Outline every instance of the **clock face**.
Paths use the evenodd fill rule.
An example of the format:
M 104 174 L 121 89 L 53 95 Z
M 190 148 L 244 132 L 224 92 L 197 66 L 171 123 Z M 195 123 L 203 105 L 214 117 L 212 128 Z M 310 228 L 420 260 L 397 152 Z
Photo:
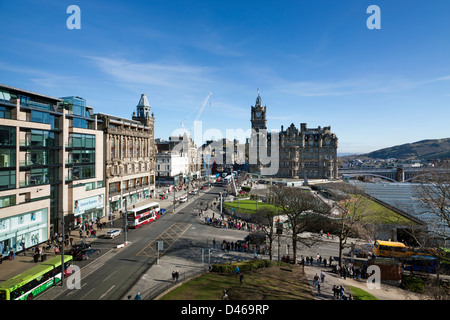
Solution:
M 256 117 L 259 117 L 257 118 L 261 117 L 261 112 L 256 112 Z

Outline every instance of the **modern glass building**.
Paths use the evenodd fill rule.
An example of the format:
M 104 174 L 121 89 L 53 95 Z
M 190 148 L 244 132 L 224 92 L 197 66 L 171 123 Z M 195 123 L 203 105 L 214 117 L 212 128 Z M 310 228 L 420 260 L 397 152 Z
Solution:
M 86 106 L 86 101 L 79 97 L 57 98 L 5 85 L 0 85 L 0 253 L 4 255 L 11 250 L 16 252 L 46 241 L 56 233 L 62 233 L 62 215 L 66 217 L 65 229 L 76 227 L 76 222 L 87 218 L 92 219 L 104 216 L 103 149 L 103 132 L 96 129 L 96 118 L 91 107 Z M 97 204 L 75 214 L 74 206 L 95 196 Z

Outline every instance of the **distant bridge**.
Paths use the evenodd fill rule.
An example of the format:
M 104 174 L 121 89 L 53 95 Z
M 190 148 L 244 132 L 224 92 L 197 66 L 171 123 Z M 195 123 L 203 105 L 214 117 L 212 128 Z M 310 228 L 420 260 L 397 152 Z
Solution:
M 372 168 L 374 169 L 369 168 L 365 169 L 339 169 L 338 173 L 339 177 L 346 177 L 344 176 L 355 177 L 367 176 L 378 177 L 389 181 L 396 182 L 409 182 L 415 178 L 419 176 L 427 174 L 427 170 L 424 168 Z M 450 173 L 450 169 L 433 169 L 434 170 L 438 170 L 443 172 Z

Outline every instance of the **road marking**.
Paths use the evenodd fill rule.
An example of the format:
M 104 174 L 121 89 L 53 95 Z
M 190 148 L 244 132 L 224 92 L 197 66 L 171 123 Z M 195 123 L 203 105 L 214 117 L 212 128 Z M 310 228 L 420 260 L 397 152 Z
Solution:
M 100 295 L 99 301 L 101 299 L 109 293 L 115 286 L 114 284 L 109 290 L 108 288 L 108 292 L 107 290 L 101 297 Z
M 104 282 L 108 279 L 114 274 L 118 271 L 115 271 L 111 273 L 101 282 Z
M 153 257 L 158 255 L 156 247 L 156 241 L 164 241 L 164 250 L 160 251 L 159 255 L 162 256 L 181 236 L 190 228 L 192 224 L 178 223 L 174 223 L 164 232 L 157 238 L 155 239 L 149 244 L 145 247 L 139 252 L 138 251 L 137 256 L 142 256 Z
M 90 290 L 84 295 L 80 298 L 80 300 L 84 300 L 82 299 L 87 296 L 89 294 L 94 290 L 97 288 L 93 288 Z

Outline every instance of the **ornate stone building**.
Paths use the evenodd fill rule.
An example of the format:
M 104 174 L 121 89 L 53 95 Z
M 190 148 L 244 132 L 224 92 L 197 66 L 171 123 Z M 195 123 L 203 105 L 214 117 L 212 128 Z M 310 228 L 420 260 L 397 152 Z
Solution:
M 325 179 L 332 178 L 337 178 L 338 174 L 337 155 L 338 140 L 335 134 L 331 132 L 331 127 L 307 128 L 307 123 L 301 123 L 299 129 L 292 123 L 285 131 L 282 125 L 281 130 L 276 136 L 267 132 L 266 107 L 262 105 L 262 101 L 259 93 L 255 105 L 251 107 L 251 114 L 252 136 L 250 140 L 250 150 L 257 150 L 256 160 L 249 156 L 250 172 L 260 174 L 261 170 L 264 166 L 261 162 L 261 151 L 263 156 L 265 151 L 269 157 L 277 154 L 272 149 L 278 147 L 278 169 L 276 177 L 293 178 Z M 271 140 L 278 138 L 278 145 Z M 261 147 L 266 144 L 267 149 Z
M 150 106 L 146 97 L 143 93 L 131 120 L 101 113 L 97 114 L 99 122 L 99 129 L 103 130 L 104 134 L 105 183 L 108 212 L 123 209 L 126 201 L 128 206 L 148 198 L 155 196 L 155 158 L 156 150 L 154 136 L 154 129 L 155 119 L 153 114 L 150 115 Z

